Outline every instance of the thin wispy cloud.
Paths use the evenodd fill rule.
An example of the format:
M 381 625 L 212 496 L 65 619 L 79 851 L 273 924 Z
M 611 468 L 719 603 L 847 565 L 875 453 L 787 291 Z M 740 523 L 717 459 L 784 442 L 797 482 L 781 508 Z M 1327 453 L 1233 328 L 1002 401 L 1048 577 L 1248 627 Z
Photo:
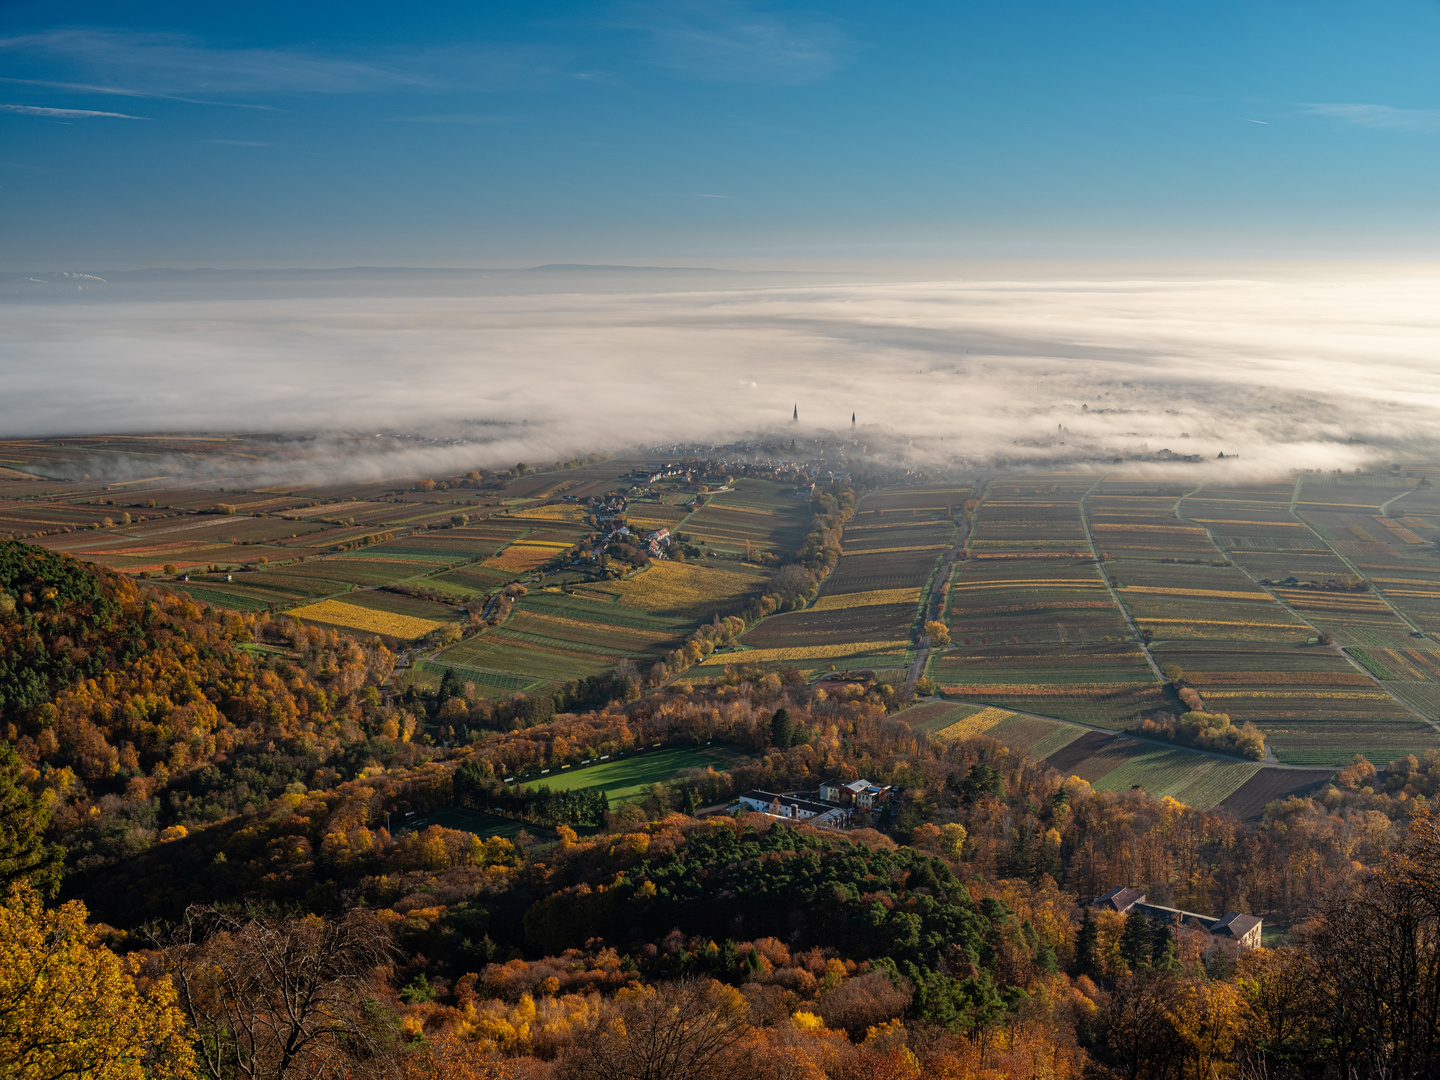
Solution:
M 855 42 L 836 24 L 822 20 L 785 17 L 736 0 L 682 0 L 678 2 L 637 5 L 626 8 L 620 24 L 644 32 L 650 40 L 650 60 L 673 73 L 705 81 L 790 85 L 816 82 L 835 72 L 855 50 Z
M 93 28 L 64 28 L 0 38 L 0 56 L 11 56 L 53 69 L 33 78 L 10 77 L 6 80 L 83 92 L 172 99 L 200 104 L 236 104 L 217 100 L 227 95 L 348 94 L 403 90 L 492 90 L 535 84 L 554 77 L 569 56 L 555 47 L 458 45 L 380 55 L 346 55 L 285 48 L 232 48 L 186 35 Z
M 133 96 L 284 92 L 351 93 L 380 88 L 433 85 L 433 80 L 425 74 L 384 64 L 294 50 L 214 47 L 185 35 L 90 29 L 58 29 L 0 39 L 0 54 L 19 55 L 65 65 L 82 76 L 88 88 L 106 88 Z
M 1269 126 L 1271 122 L 1247 118 L 1242 118 L 1247 122 L 1260 125 Z
M 1377 104 L 1311 103 L 1304 106 L 1307 111 L 1367 128 L 1418 133 L 1440 133 L 1440 110 L 1422 109 L 1403 109 Z
M 71 92 L 174 101 L 193 104 L 272 111 L 275 107 L 261 104 L 209 100 L 141 90 L 132 88 L 50 80 L 7 77 L 0 76 L 0 83 L 57 89 Z
M 102 118 L 115 118 L 131 120 L 148 120 L 152 118 L 116 112 L 78 109 L 9 104 L 0 104 L 0 111 L 29 116 L 63 119 Z

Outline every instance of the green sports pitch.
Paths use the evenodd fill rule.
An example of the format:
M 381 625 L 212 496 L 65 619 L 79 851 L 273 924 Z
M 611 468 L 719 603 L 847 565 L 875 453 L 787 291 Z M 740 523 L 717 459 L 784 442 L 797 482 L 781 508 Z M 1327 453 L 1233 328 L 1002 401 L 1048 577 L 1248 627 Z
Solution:
M 737 750 L 727 746 L 650 749 L 631 752 L 624 757 L 541 777 L 528 783 L 532 786 L 551 787 L 562 790 L 598 787 L 603 789 L 612 804 L 645 795 L 652 784 L 667 782 L 675 778 L 682 770 L 713 765 L 718 769 L 729 768 L 745 756 Z

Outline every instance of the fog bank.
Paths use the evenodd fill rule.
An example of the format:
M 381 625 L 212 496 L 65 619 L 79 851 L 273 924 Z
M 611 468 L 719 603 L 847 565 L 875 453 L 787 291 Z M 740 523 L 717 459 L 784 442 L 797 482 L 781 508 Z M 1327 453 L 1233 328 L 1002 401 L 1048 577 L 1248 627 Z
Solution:
M 494 441 L 477 462 L 475 447 L 414 447 L 387 463 L 348 451 L 331 464 L 358 474 L 547 460 L 649 443 L 727 440 L 762 431 L 791 431 L 792 406 L 799 405 L 799 432 L 844 431 L 880 446 L 897 437 L 911 463 L 1011 464 L 1152 459 L 1159 450 L 1201 457 L 1204 469 L 1251 477 L 1298 468 L 1352 468 L 1436 450 L 1440 432 L 1440 281 L 1418 276 L 1292 279 L 964 281 L 751 285 L 633 288 L 561 292 L 511 288 L 460 296 L 376 295 L 372 271 L 365 297 L 248 295 L 150 298 L 141 286 L 114 300 L 93 291 L 77 303 L 11 301 L 0 307 L 0 432 L 6 436 L 199 430 L 393 432 Z

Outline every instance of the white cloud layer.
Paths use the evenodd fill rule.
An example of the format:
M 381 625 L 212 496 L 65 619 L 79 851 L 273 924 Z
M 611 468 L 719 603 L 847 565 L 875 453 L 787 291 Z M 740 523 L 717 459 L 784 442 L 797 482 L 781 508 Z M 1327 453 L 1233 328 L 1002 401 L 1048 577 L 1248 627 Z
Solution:
M 707 291 L 374 299 L 262 299 L 6 304 L 0 326 L 0 433 L 8 435 L 151 430 L 349 431 L 408 430 L 436 436 L 472 431 L 470 422 L 509 423 L 492 461 L 543 460 L 646 442 L 727 439 L 766 429 L 790 431 L 791 406 L 798 402 L 802 431 L 848 431 L 853 410 L 860 438 L 879 445 L 885 432 L 910 440 L 907 459 L 991 462 L 1136 461 L 1163 449 L 1201 456 L 1209 469 L 1219 453 L 1242 455 L 1226 474 L 1266 475 L 1294 468 L 1354 468 L 1440 448 L 1440 281 L 1417 276 L 1350 280 L 983 281 L 715 289 Z M 473 467 L 475 452 L 456 450 L 455 466 Z

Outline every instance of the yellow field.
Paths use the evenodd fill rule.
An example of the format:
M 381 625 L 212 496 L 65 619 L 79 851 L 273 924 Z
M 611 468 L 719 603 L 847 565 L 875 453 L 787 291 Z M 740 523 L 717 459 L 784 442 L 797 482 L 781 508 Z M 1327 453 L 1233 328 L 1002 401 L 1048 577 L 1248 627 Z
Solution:
M 560 552 L 567 550 L 571 545 L 563 542 L 520 540 L 512 544 L 499 554 L 486 561 L 484 565 L 515 572 L 531 570 L 543 565 Z
M 1126 586 L 1121 588 L 1122 593 L 1149 594 L 1165 596 L 1249 600 L 1269 600 L 1267 595 L 1259 591 L 1237 591 L 1175 588 L 1152 586 Z
M 1292 630 L 1304 630 L 1309 629 L 1299 623 L 1281 623 L 1250 621 L 1189 619 L 1163 619 L 1144 616 L 1138 616 L 1136 622 L 1145 624 L 1189 626 L 1221 626 L 1239 628 L 1270 628 Z
M 673 529 L 679 521 L 683 519 L 683 515 L 677 517 L 663 518 L 640 517 L 631 515 L 627 517 L 627 524 L 633 532 L 642 532 L 657 531 L 661 529 Z
M 845 656 L 894 652 L 901 653 L 906 647 L 904 643 L 888 640 L 822 646 L 752 649 L 739 652 L 713 655 L 702 662 L 702 666 L 720 666 L 736 663 L 757 663 L 804 660 L 827 660 Z
M 651 563 L 647 570 L 621 581 L 606 583 L 606 591 L 618 591 L 622 605 L 656 611 L 688 611 L 702 605 L 737 599 L 753 588 L 761 575 L 720 570 L 693 563 L 660 561 Z
M 936 733 L 936 738 L 945 741 L 953 741 L 980 735 L 1015 715 L 1012 711 L 992 706 L 986 708 L 947 727 Z
M 1285 528 L 1307 528 L 1303 524 L 1296 522 L 1285 522 L 1248 519 L 1215 519 L 1193 518 L 1194 522 L 1210 525 L 1218 524 L 1223 525 L 1243 525 Z
M 579 522 L 583 520 L 584 514 L 583 508 L 576 505 L 562 504 L 550 504 L 511 512 L 510 517 L 519 519 L 538 520 L 552 522 Z
M 419 618 L 373 610 L 331 599 L 291 610 L 287 614 L 304 619 L 331 624 L 361 631 L 407 639 L 418 638 L 440 627 L 441 623 Z
M 821 597 L 812 607 L 812 611 L 842 610 L 851 608 L 895 604 L 914 604 L 919 602 L 921 591 L 918 587 L 869 591 Z

